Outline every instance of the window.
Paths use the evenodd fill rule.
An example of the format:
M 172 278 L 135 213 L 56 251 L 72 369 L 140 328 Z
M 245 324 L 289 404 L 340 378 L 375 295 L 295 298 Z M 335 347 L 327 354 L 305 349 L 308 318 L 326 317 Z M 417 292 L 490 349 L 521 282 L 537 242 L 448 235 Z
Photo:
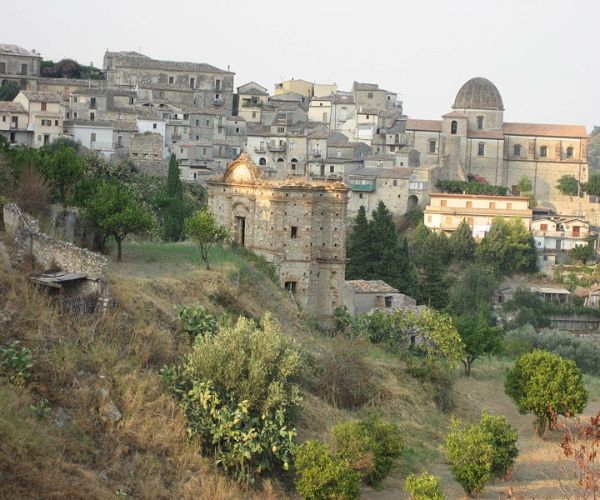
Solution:
M 195 88 L 195 78 L 191 77 L 189 81 L 190 85 L 190 86 L 192 89 Z
M 294 293 L 296 292 L 296 288 L 297 282 L 293 281 L 286 281 L 284 286 L 286 290 L 292 293 Z
M 393 303 L 393 296 L 387 296 L 384 298 L 385 302 L 385 307 L 387 308 L 391 308 Z
M 543 231 L 547 231 L 548 229 L 548 224 L 541 224 L 540 226 L 540 230 Z
M 430 140 L 429 143 L 429 153 L 436 153 L 437 141 L 433 140 Z
M 510 203 L 507 203 L 507 210 L 511 210 L 512 208 L 512 203 L 508 202 Z
M 452 226 L 453 222 L 453 217 L 451 216 L 446 216 L 445 219 L 445 225 L 448 226 Z
M 492 209 L 496 209 L 496 203 L 494 202 L 490 202 L 489 204 L 489 208 Z
M 256 113 L 254 110 L 252 113 L 252 117 L 253 119 L 256 118 Z
M 90 106 L 91 108 L 95 108 L 96 106 L 96 97 L 91 97 L 90 102 Z
M 152 127 L 153 129 L 157 129 L 157 123 L 153 123 Z
M 74 111 L 73 116 L 74 119 L 78 118 L 78 114 L 79 113 L 75 112 Z
M 390 152 L 395 152 L 395 146 L 390 146 Z
M 514 156 L 520 156 L 521 154 L 521 145 L 517 145 L 519 144 L 515 145 L 514 144 L 513 151 Z
M 117 138 L 117 145 L 118 147 L 122 147 L 123 145 L 123 136 L 119 135 Z
M 91 133 L 90 136 L 90 142 L 96 142 L 96 133 Z
M 6 63 L 4 62 L 0 62 L 0 73 L 6 73 Z
M 291 226 L 291 231 L 290 236 L 292 239 L 296 239 L 297 237 L 298 227 L 296 226 Z
M 573 158 L 574 147 L 568 147 L 566 150 L 566 157 L 569 158 Z
M 367 95 L 368 98 L 371 99 L 373 98 L 373 93 L 371 92 L 370 91 Z
M 93 121 L 95 120 L 95 114 L 96 113 L 92 112 L 90 114 L 90 120 Z
M 440 200 L 440 206 L 442 207 L 446 207 L 447 205 L 447 200 Z
M 330 165 L 330 173 L 334 173 L 335 171 L 335 169 L 334 165 Z
M 466 208 L 472 208 L 472 201 L 467 201 L 466 204 Z
M 129 99 L 129 104 L 132 105 L 134 104 L 134 99 L 135 98 L 131 97 Z
M 467 224 L 470 226 L 474 226 L 474 219 L 473 217 L 469 217 L 467 220 Z
M 240 130 L 239 128 L 236 128 L 235 131 L 236 134 L 239 134 Z
M 285 127 L 278 127 L 277 129 L 277 133 L 285 133 Z
M 78 102 L 78 98 L 77 96 L 73 96 L 73 102 L 76 103 Z
M 451 134 L 453 135 L 457 134 L 458 123 L 455 120 L 451 122 Z
M 22 75 L 26 75 L 28 70 L 28 65 L 26 64 L 21 64 L 21 73 Z
M 541 146 L 540 149 L 540 157 L 547 157 L 547 146 Z
M 170 76 L 168 80 L 169 85 L 170 84 L 174 84 L 174 77 L 172 76 Z
M 220 90 L 221 88 L 221 81 L 220 79 L 216 79 L 215 82 L 215 90 Z
M 478 146 L 478 156 L 484 156 L 485 154 L 485 144 L 483 143 L 479 143 Z
M 362 199 L 363 197 L 363 193 L 359 193 L 359 198 Z
M 483 129 L 484 121 L 484 117 L 482 116 L 477 116 L 476 121 L 476 127 L 478 130 L 482 130 Z
M 59 120 L 55 120 L 55 126 L 59 126 Z
M 393 186 L 397 186 L 397 180 L 393 180 Z
M 47 109 L 47 104 L 46 102 L 42 102 L 41 105 L 41 111 L 46 111 Z

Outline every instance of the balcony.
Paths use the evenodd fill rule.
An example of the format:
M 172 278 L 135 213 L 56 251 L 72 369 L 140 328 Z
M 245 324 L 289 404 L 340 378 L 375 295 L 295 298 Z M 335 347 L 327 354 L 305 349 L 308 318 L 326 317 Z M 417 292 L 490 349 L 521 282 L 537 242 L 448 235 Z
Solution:
M 113 150 L 115 149 L 113 144 L 111 143 L 99 142 L 95 141 L 91 141 L 90 144 L 90 149 L 93 150 L 98 151 L 105 150 Z
M 224 100 L 219 98 L 220 99 L 215 98 L 214 100 L 213 98 L 213 105 L 218 106 L 223 106 L 224 104 Z
M 254 149 L 255 152 L 258 153 L 262 154 L 266 154 L 267 151 L 265 146 L 263 145 L 259 146 L 256 146 Z
M 18 129 L 18 122 L 11 122 L 10 125 L 10 129 Z
M 373 183 L 363 184 L 353 183 L 349 183 L 349 185 L 350 189 L 354 191 L 365 192 L 374 192 L 377 186 Z
M 269 151 L 274 152 L 282 152 L 286 151 L 287 147 L 287 143 L 283 142 L 285 143 L 270 143 L 268 146 Z

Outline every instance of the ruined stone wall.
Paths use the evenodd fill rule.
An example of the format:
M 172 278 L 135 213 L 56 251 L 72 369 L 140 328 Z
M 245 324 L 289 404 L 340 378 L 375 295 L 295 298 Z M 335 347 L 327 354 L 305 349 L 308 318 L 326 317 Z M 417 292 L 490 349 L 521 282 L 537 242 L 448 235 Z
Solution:
M 348 191 L 344 185 L 323 185 L 307 183 L 264 181 L 245 183 L 230 183 L 211 180 L 209 184 L 209 206 L 221 225 L 228 227 L 238 242 L 242 243 L 240 224 L 242 220 L 245 228 L 243 242 L 244 246 L 263 256 L 277 267 L 281 284 L 294 283 L 296 300 L 308 313 L 317 317 L 324 326 L 331 326 L 334 310 L 341 305 L 345 270 L 346 215 Z
M 166 176 L 167 172 L 167 166 L 163 156 L 163 151 L 164 139 L 160 134 L 152 133 L 135 133 L 132 138 L 129 147 L 129 157 L 132 162 L 140 172 L 150 175 L 162 176 Z
M 63 271 L 77 273 L 86 273 L 88 277 L 86 291 L 100 295 L 105 295 L 107 291 L 107 272 L 108 262 L 107 258 L 99 254 L 78 247 L 71 243 L 57 240 L 40 231 L 38 221 L 20 210 L 15 203 L 4 205 L 3 212 L 6 235 L 13 240 L 12 253 L 16 262 L 22 264 L 33 258 L 35 266 L 44 270 L 57 267 Z

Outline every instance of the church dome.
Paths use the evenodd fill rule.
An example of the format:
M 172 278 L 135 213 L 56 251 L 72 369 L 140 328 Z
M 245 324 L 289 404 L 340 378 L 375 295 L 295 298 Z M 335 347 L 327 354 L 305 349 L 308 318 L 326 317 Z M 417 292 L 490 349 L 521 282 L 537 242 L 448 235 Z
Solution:
M 460 89 L 453 104 L 453 109 L 472 109 L 495 110 L 504 110 L 502 98 L 496 86 L 490 80 L 480 77 L 475 77 L 466 82 Z

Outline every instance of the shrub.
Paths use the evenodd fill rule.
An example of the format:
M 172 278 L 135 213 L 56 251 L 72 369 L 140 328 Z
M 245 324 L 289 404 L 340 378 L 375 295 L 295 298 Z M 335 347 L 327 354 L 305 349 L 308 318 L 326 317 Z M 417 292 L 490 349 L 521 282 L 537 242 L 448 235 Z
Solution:
M 292 338 L 282 332 L 279 324 L 266 313 L 260 327 L 253 321 L 242 317 L 232 326 L 221 326 L 217 335 L 198 337 L 195 342 L 193 351 L 188 357 L 185 370 L 192 380 L 211 380 L 217 390 L 235 394 L 239 401 L 247 401 L 251 410 L 259 413 L 266 413 L 278 408 L 289 409 L 301 403 L 300 391 L 296 381 L 301 376 L 302 362 L 301 355 Z
M 488 439 L 493 448 L 494 454 L 493 453 L 491 473 L 496 477 L 500 477 L 505 476 L 512 467 L 518 454 L 516 443 L 518 439 L 518 433 L 509 423 L 506 417 L 502 416 L 494 416 L 484 413 L 482 416 L 479 426 L 482 431 L 488 435 Z
M 403 448 L 401 433 L 395 424 L 387 422 L 375 417 L 371 417 L 361 421 L 350 421 L 339 424 L 333 430 L 336 448 L 340 457 L 348 461 L 367 483 L 371 485 L 379 485 L 392 469 Z
M 537 432 L 540 436 L 544 433 L 547 423 L 553 428 L 554 415 L 570 416 L 582 412 L 588 400 L 588 394 L 584 386 L 581 372 L 573 360 L 565 360 L 556 354 L 539 350 L 535 350 L 530 353 L 524 355 L 517 360 L 512 368 L 507 371 L 505 383 L 505 391 L 513 400 L 521 413 L 533 413 L 536 417 L 535 426 Z
M 492 477 L 492 470 L 494 450 L 487 434 L 478 426 L 472 425 L 461 428 L 459 421 L 453 420 L 450 431 L 446 439 L 444 447 L 446 458 L 450 465 L 450 469 L 455 478 L 468 494 L 481 492 Z
M 352 409 L 366 404 L 373 397 L 374 387 L 371 371 L 365 358 L 365 342 L 360 339 L 352 340 L 338 334 L 331 346 L 318 361 L 316 391 L 321 398 L 337 408 Z
M 329 449 L 322 443 L 318 441 L 307 441 L 296 450 L 295 457 L 295 465 L 298 476 L 296 483 L 297 491 L 304 500 L 338 499 L 350 500 L 360 498 L 360 476 L 352 470 L 346 461 L 333 455 Z
M 48 206 L 51 190 L 50 184 L 43 175 L 37 169 L 30 167 L 26 167 L 22 171 L 17 181 L 13 195 L 15 202 L 24 211 L 35 215 L 40 214 L 46 211 Z
M 418 476 L 412 474 L 407 477 L 404 484 L 404 488 L 409 494 L 412 500 L 445 500 L 440 485 L 440 477 L 424 472 Z
M 26 348 L 19 348 L 19 342 L 15 341 L 9 346 L 0 346 L 0 375 L 8 379 L 9 382 L 18 385 L 24 384 L 31 377 L 31 368 L 33 367 L 32 354 L 30 350 Z
M 219 325 L 219 321 L 212 315 L 201 305 L 183 307 L 179 312 L 179 317 L 182 331 L 188 334 L 193 339 L 200 335 L 213 335 L 218 331 Z

